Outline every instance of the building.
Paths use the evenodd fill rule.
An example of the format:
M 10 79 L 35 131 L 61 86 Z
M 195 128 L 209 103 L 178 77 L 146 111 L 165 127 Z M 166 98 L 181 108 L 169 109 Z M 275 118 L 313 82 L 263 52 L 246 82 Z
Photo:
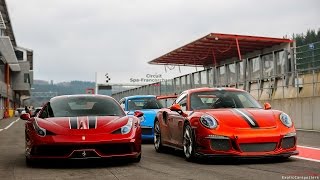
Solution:
M 18 46 L 15 38 L 9 14 L 5 0 L 0 0 L 0 119 L 4 118 L 2 117 L 12 116 L 14 109 L 18 107 L 23 105 L 23 100 L 28 98 L 30 95 L 30 91 L 33 79 L 33 52 L 32 50 L 21 47 Z

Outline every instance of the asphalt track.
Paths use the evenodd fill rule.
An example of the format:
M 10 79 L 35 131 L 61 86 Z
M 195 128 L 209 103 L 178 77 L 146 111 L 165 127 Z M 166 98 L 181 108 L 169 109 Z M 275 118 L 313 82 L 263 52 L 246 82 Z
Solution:
M 22 179 L 54 180 L 65 179 L 80 179 L 84 180 L 99 179 L 135 179 L 139 180 L 148 179 L 162 179 L 166 180 L 173 179 L 200 179 L 198 180 L 208 179 L 212 180 L 217 179 L 274 179 L 320 179 L 320 161 L 317 161 L 320 155 L 320 139 L 320 132 L 298 132 L 298 144 L 304 147 L 299 147 L 303 154 L 311 157 L 297 157 L 282 161 L 271 159 L 238 160 L 234 159 L 213 159 L 190 163 L 183 158 L 182 152 L 173 150 L 166 153 L 156 153 L 152 144 L 143 144 L 142 149 L 143 153 L 142 158 L 140 163 L 129 163 L 121 161 L 90 161 L 86 160 L 74 161 L 43 161 L 38 166 L 30 168 L 25 165 L 24 150 L 24 122 L 15 118 L 0 120 L 0 180 Z M 316 147 L 310 149 L 303 146 Z

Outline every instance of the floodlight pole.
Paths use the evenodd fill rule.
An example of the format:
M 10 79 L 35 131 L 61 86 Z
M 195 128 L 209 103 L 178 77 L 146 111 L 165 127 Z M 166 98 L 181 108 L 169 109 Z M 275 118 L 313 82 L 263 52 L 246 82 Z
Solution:
M 242 59 L 239 45 L 238 39 L 236 36 L 235 40 L 236 38 L 236 43 L 237 47 L 238 55 L 240 62 Z
M 98 94 L 98 90 L 97 77 L 97 72 L 95 72 L 95 94 Z

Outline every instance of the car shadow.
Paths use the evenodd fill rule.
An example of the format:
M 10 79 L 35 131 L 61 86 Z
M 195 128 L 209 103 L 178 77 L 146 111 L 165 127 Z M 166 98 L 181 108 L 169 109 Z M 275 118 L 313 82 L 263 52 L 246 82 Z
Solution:
M 279 164 L 287 162 L 291 162 L 295 161 L 294 159 L 278 158 L 274 157 L 264 158 L 244 158 L 230 157 L 218 158 L 210 157 L 208 158 L 202 157 L 198 159 L 194 162 L 197 163 L 207 165 L 245 165 L 264 164 Z
M 154 142 L 154 140 L 153 139 L 149 139 L 147 140 L 142 140 L 142 144 L 153 144 Z
M 30 168 L 47 169 L 72 169 L 93 168 L 98 168 L 119 167 L 123 167 L 130 166 L 136 164 L 127 159 L 112 158 L 108 159 L 47 159 L 37 160 L 32 163 L 32 165 L 28 165 L 26 164 L 24 155 L 23 154 L 16 159 L 16 164 L 19 166 Z

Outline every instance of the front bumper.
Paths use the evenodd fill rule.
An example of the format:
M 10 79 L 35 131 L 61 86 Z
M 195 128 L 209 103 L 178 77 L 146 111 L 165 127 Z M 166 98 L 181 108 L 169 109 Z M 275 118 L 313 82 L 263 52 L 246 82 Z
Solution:
M 153 140 L 154 138 L 154 132 L 153 127 L 147 126 L 143 126 L 141 127 L 142 135 L 142 140 Z
M 200 156 L 227 157 L 239 157 L 250 158 L 273 157 L 287 157 L 298 154 L 296 147 L 296 138 L 295 133 L 287 133 L 282 135 L 274 130 L 265 130 L 262 133 L 261 130 L 251 130 L 243 133 L 239 132 L 235 135 L 226 135 L 202 134 L 198 134 L 196 139 L 197 145 L 196 153 Z
M 49 159 L 53 158 L 58 159 L 79 159 L 102 158 L 120 157 L 129 158 L 137 158 L 141 153 L 141 137 L 137 135 L 137 138 L 128 136 L 129 137 L 122 137 L 119 135 L 58 135 L 52 136 L 40 137 L 36 135 L 32 141 L 26 142 L 26 157 L 30 159 Z

